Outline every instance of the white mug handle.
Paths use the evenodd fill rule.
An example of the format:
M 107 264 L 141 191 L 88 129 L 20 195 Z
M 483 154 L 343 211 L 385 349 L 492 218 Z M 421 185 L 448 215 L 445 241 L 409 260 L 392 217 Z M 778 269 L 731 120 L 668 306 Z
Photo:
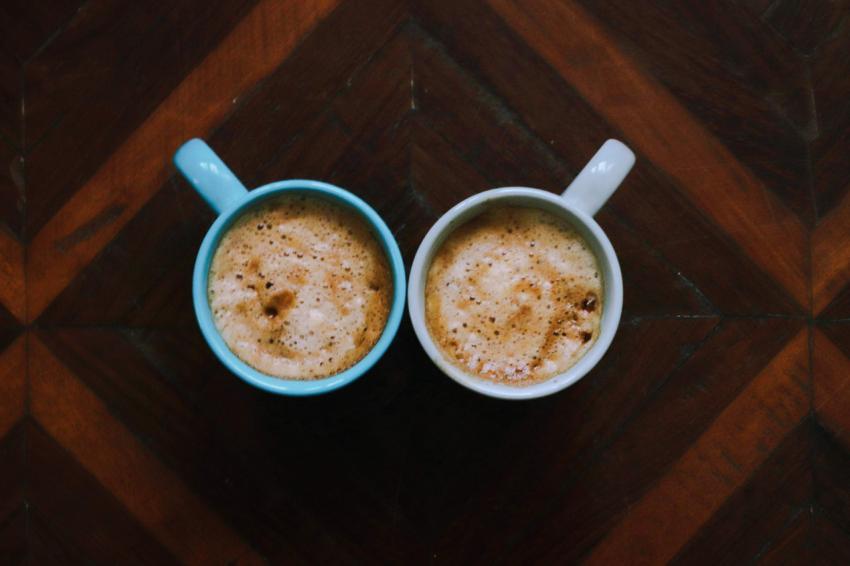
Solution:
M 632 168 L 635 162 L 635 155 L 626 145 L 617 140 L 609 139 L 600 148 L 562 194 L 563 198 L 572 206 L 591 216 L 595 215 L 598 211 L 613 194 Z

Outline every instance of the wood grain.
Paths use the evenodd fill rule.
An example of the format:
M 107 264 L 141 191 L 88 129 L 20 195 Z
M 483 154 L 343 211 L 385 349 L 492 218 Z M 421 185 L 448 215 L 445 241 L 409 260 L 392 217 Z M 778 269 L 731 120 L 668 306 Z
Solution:
M 289 54 L 301 37 L 336 5 L 333 0 L 306 4 L 295 2 L 261 2 L 239 24 L 180 84 L 127 140 L 117 149 L 83 188 L 74 194 L 33 239 L 27 269 L 33 284 L 28 295 L 29 317 L 34 320 L 49 303 L 162 185 L 171 172 L 167 167 L 172 153 L 185 139 L 206 135 L 217 121 L 223 118 L 241 94 L 265 76 Z M 209 98 L 203 95 L 214 90 L 217 96 Z
M 89 472 L 125 505 L 165 547 L 182 561 L 196 563 L 222 559 L 255 562 L 253 551 L 216 516 L 136 439 L 110 415 L 103 403 L 81 384 L 46 348 L 34 335 L 29 345 L 29 362 L 32 392 L 32 414 L 39 424 L 85 465 Z
M 441 41 L 455 58 L 481 74 L 483 82 L 493 88 L 522 118 L 522 122 L 575 172 L 598 147 L 597 140 L 622 135 L 615 126 L 606 123 L 571 85 L 567 83 L 518 38 L 499 16 L 482 3 L 474 1 L 421 5 L 417 7 L 427 30 Z M 639 160 L 630 177 L 630 183 L 617 192 L 608 207 L 665 258 L 671 262 L 685 279 L 691 282 L 716 306 L 724 312 L 742 314 L 799 312 L 800 308 L 744 254 L 736 242 L 731 240 L 684 197 L 664 171 L 643 160 Z M 712 251 L 708 253 L 694 252 L 697 248 Z
M 639 564 L 655 564 L 669 561 L 727 498 L 802 419 L 807 412 L 808 333 L 804 331 L 796 336 L 725 410 L 672 468 L 640 501 L 591 553 L 586 564 L 606 564 L 628 562 Z
M 837 347 L 830 340 L 824 332 L 815 331 L 813 337 L 812 351 L 813 363 L 813 397 L 814 410 L 821 424 L 832 431 L 836 436 L 850 442 L 850 359 Z M 845 329 L 843 333 L 846 337 L 849 333 Z
M 812 277 L 813 311 L 820 314 L 838 294 L 845 288 L 850 277 L 850 198 L 846 199 L 817 226 L 812 234 Z
M 672 6 L 654 3 L 644 6 L 599 0 L 580 3 L 610 30 L 620 46 L 677 98 L 702 126 L 722 141 L 734 156 L 764 182 L 765 188 L 776 195 L 809 226 L 814 222 L 815 213 L 808 182 L 808 164 L 805 154 L 807 142 L 817 135 L 817 113 L 807 79 L 807 65 L 785 38 L 759 17 L 748 16 L 738 2 L 723 0 Z M 725 22 L 721 28 L 715 24 L 719 21 Z
M 24 259 L 24 248 L 19 241 L 4 231 L 0 229 L 0 279 L 2 283 L 0 287 L 0 305 L 21 321 L 25 320 L 26 312 L 26 301 Z
M 815 436 L 817 450 L 813 452 L 812 468 L 817 488 L 814 496 L 813 507 L 816 512 L 814 525 L 815 533 L 812 541 L 818 553 L 822 554 L 824 563 L 841 564 L 850 555 L 847 534 L 850 523 L 850 514 L 847 509 L 850 502 L 850 492 L 847 488 L 846 479 L 846 467 L 850 462 L 845 447 L 828 430 L 818 429 L 819 434 Z
M 805 268 L 805 232 L 799 221 L 764 188 L 763 184 L 738 162 L 719 141 L 705 131 L 670 94 L 645 76 L 637 65 L 616 48 L 596 22 L 572 2 L 552 6 L 543 0 L 520 6 L 508 0 L 492 0 L 491 5 L 572 84 L 578 89 L 602 115 L 619 126 L 625 135 L 649 160 L 665 169 L 696 204 L 739 243 L 762 268 L 778 279 L 801 305 L 808 304 Z M 574 31 L 570 34 L 559 33 L 566 26 Z
M 85 470 L 76 459 L 38 426 L 30 425 L 27 430 L 28 448 L 28 499 L 32 521 L 41 523 L 62 543 L 63 551 L 68 554 L 61 561 L 93 561 L 103 563 L 178 564 L 176 556 L 167 551 L 100 481 Z M 91 522 L 91 515 L 97 516 L 100 520 Z M 183 555 L 184 563 L 188 559 Z
M 251 5 L 247 0 L 229 0 L 218 3 L 215 8 L 200 0 L 146 6 L 103 0 L 94 0 L 73 14 L 59 37 L 27 62 L 24 68 L 27 87 L 26 102 L 31 111 L 25 113 L 24 126 L 27 137 L 27 209 L 25 229 L 27 239 L 31 239 L 77 189 L 90 180 L 104 160 L 151 114 L 208 52 L 208 46 L 219 42 Z M 76 62 L 76 73 L 60 72 L 68 60 Z M 169 60 L 167 68 L 160 65 L 163 60 Z M 75 143 L 85 138 L 86 144 Z
M 27 536 L 27 514 L 22 506 L 17 512 L 8 516 L 0 526 L 0 550 L 4 556 L 8 559 L 10 564 L 24 564 L 29 555 L 28 551 Z
M 25 423 L 20 423 L 0 439 L 0 455 L 3 459 L 4 464 L 0 473 L 0 516 L 0 524 L 6 525 L 17 520 L 18 515 L 22 514 L 26 518 L 26 503 L 24 486 L 27 474 L 26 465 L 26 446 Z M 21 540 L 20 545 L 25 548 L 25 540 Z M 2 556 L 8 556 L 5 552 Z
M 846 564 L 850 555 L 850 387 L 850 160 L 850 71 L 848 2 L 721 0 L 693 3 L 625 3 L 608 0 L 311 0 L 137 3 L 120 0 L 12 0 L 0 5 L 0 488 L 0 554 L 6 563 L 364 563 Z M 174 149 L 189 136 L 204 136 L 249 187 L 296 176 L 334 182 L 368 201 L 387 222 L 409 264 L 429 226 L 458 201 L 487 188 L 520 184 L 560 193 L 605 139 L 622 139 L 638 153 L 636 167 L 596 219 L 615 245 L 623 272 L 625 311 L 612 347 L 596 368 L 571 388 L 545 399 L 509 404 L 464 390 L 439 372 L 423 352 L 407 319 L 386 354 L 364 378 L 330 395 L 301 400 L 264 394 L 233 377 L 209 350 L 196 324 L 189 283 L 198 246 L 215 216 L 169 162 Z
M 811 540 L 807 528 L 811 521 L 810 500 L 814 479 L 808 456 L 814 448 L 814 428 L 811 423 L 804 421 L 793 430 L 759 467 L 748 480 L 733 493 L 713 516 L 676 556 L 672 564 L 726 564 L 730 565 L 763 560 L 767 554 L 776 558 L 793 556 L 792 562 L 803 562 L 785 548 L 802 535 L 804 541 Z
M 5 349 L 0 355 L 0 438 L 4 437 L 7 432 L 22 418 L 26 411 L 26 378 L 27 374 L 26 359 L 26 336 L 21 336 Z
M 25 206 L 24 167 L 24 160 L 19 149 L 4 140 L 0 144 L 0 161 L 4 166 L 0 171 L 0 221 L 11 234 L 21 237 L 23 229 L 23 211 Z
M 845 158 L 850 145 L 848 130 L 850 123 L 850 112 L 843 102 L 850 93 L 850 81 L 846 72 L 846 65 L 837 58 L 850 48 L 850 29 L 846 25 L 847 5 L 834 6 L 838 18 L 819 38 L 819 45 L 810 57 L 810 71 L 812 78 L 812 95 L 820 117 L 818 122 L 819 134 L 811 143 L 811 166 L 816 202 L 822 216 L 826 216 L 845 197 L 850 181 L 850 165 Z M 815 13 L 828 10 L 829 6 L 821 6 Z
M 755 556 L 760 564 L 770 565 L 777 564 L 805 564 L 816 563 L 823 560 L 815 560 L 816 553 L 815 546 L 811 541 L 812 536 L 811 517 L 801 512 L 791 522 L 778 540 L 772 542 L 770 546 Z

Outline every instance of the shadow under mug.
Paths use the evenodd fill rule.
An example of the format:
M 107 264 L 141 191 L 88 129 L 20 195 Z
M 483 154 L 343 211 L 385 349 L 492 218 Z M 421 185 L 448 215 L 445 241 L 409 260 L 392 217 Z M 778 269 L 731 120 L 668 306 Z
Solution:
M 398 245 L 390 230 L 375 210 L 357 196 L 339 187 L 319 181 L 294 179 L 270 183 L 249 192 L 224 163 L 205 142 L 199 139 L 192 139 L 179 148 L 173 158 L 177 168 L 201 196 L 219 215 L 209 229 L 202 243 L 195 262 L 193 277 L 193 300 L 195 313 L 202 333 L 211 350 L 228 369 L 247 383 L 269 392 L 293 396 L 306 396 L 330 392 L 356 380 L 372 367 L 386 351 L 398 330 L 404 306 L 406 286 L 404 265 Z M 209 270 L 214 253 L 223 235 L 235 220 L 254 206 L 285 193 L 299 193 L 333 201 L 357 212 L 368 222 L 386 255 L 393 282 L 393 294 L 391 307 L 383 332 L 371 350 L 355 365 L 337 374 L 317 380 L 287 380 L 265 374 L 251 367 L 231 352 L 215 326 L 207 296 Z
M 609 139 L 601 147 L 561 196 L 538 189 L 525 187 L 509 187 L 493 189 L 471 196 L 453 207 L 434 224 L 420 244 L 412 264 L 408 287 L 408 310 L 416 335 L 429 357 L 446 375 L 465 387 L 482 394 L 503 399 L 532 399 L 552 394 L 576 382 L 596 365 L 609 347 L 618 328 L 623 302 L 623 287 L 621 271 L 616 254 L 608 238 L 592 217 L 612 195 L 636 162 L 633 152 L 621 142 Z M 565 219 L 586 241 L 597 259 L 603 278 L 603 310 L 600 325 L 600 335 L 588 351 L 572 366 L 562 373 L 544 381 L 528 385 L 514 386 L 487 380 L 467 373 L 446 358 L 432 339 L 425 320 L 425 290 L 429 268 L 435 253 L 450 234 L 458 227 L 494 205 L 512 205 L 539 208 Z

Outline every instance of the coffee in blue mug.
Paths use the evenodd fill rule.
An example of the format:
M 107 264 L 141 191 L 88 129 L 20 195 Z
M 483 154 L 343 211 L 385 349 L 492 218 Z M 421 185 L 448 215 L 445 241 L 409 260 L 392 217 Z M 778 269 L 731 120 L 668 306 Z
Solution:
M 332 391 L 360 377 L 385 353 L 398 328 L 405 299 L 405 272 L 398 245 L 385 223 L 368 204 L 344 189 L 319 181 L 289 180 L 271 183 L 249 192 L 205 142 L 193 138 L 177 151 L 173 160 L 180 171 L 219 216 L 206 234 L 196 260 L 193 279 L 193 303 L 203 336 L 221 362 L 244 381 L 267 391 L 289 395 L 310 395 Z

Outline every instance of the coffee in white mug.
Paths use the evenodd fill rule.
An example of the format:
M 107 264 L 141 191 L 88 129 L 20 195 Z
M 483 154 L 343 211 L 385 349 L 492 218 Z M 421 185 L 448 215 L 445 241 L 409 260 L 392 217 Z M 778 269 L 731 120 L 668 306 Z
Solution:
M 464 372 L 504 384 L 522 386 L 546 380 L 569 369 L 589 350 L 599 335 L 602 312 L 603 282 L 597 260 L 587 243 L 564 218 L 537 208 L 503 205 L 489 208 L 450 233 L 434 255 L 428 271 L 425 293 L 425 315 L 428 331 L 445 357 Z

